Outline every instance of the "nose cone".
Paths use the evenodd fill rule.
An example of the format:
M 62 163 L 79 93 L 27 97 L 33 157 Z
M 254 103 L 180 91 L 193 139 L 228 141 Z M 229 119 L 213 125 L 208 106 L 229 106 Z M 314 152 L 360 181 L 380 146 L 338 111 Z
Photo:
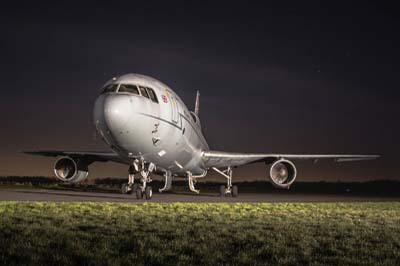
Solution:
M 110 95 L 101 95 L 97 98 L 94 109 L 94 118 L 97 129 L 101 132 L 102 135 L 106 135 L 106 133 L 116 136 L 115 135 L 125 130 L 127 124 L 132 116 L 133 107 L 129 95 L 108 94 Z

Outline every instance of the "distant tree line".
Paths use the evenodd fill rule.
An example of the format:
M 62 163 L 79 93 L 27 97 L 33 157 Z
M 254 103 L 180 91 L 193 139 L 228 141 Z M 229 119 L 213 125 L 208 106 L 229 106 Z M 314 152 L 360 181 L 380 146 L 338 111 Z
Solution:
M 236 182 L 241 192 L 270 193 L 302 193 L 339 194 L 360 195 L 364 194 L 375 195 L 400 195 L 400 181 L 382 180 L 384 181 L 350 182 L 296 182 L 291 186 L 290 190 L 283 190 L 275 188 L 269 181 L 258 181 Z M 29 185 L 38 186 L 59 185 L 65 187 L 87 187 L 98 188 L 105 187 L 118 188 L 127 181 L 126 178 L 111 178 L 113 177 L 91 179 L 79 184 L 71 185 L 67 185 L 53 177 L 35 176 L 0 176 L 0 185 Z M 196 184 L 197 188 L 204 191 L 213 191 L 221 185 L 221 182 L 212 182 L 200 182 Z M 187 190 L 187 181 L 180 179 L 173 182 L 173 189 Z M 154 189 L 159 188 L 164 185 L 163 181 L 155 180 L 151 184 Z
M 0 176 L 0 184 L 5 184 L 10 185 L 14 184 L 33 185 L 43 185 L 56 184 L 61 182 L 55 178 L 51 177 L 37 176 Z

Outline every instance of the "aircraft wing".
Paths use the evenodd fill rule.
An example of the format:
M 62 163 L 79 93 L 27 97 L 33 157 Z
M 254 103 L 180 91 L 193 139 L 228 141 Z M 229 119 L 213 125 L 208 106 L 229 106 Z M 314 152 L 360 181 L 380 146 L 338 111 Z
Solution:
M 259 162 L 264 162 L 268 164 L 273 162 L 278 159 L 282 158 L 294 160 L 312 160 L 316 162 L 321 159 L 331 159 L 337 162 L 344 162 L 355 161 L 370 160 L 375 159 L 379 157 L 379 155 L 349 155 L 327 154 L 262 154 L 240 153 L 227 152 L 215 151 L 204 151 L 203 154 L 203 159 L 206 169 L 213 167 L 220 168 L 237 166 Z
M 37 151 L 22 151 L 22 153 L 33 155 L 46 156 L 51 157 L 64 156 L 68 156 L 72 158 L 81 158 L 88 162 L 88 164 L 95 162 L 107 162 L 109 161 L 121 163 L 125 163 L 118 155 L 117 153 L 111 152 L 100 152 L 96 151 L 92 152 L 88 151 L 68 151 L 48 150 L 41 150 Z

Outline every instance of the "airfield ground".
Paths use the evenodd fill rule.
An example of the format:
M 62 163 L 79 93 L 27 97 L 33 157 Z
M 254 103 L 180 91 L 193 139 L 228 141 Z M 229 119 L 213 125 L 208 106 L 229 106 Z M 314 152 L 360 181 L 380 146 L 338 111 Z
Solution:
M 276 189 L 268 182 L 248 182 L 236 183 L 239 188 L 239 197 L 235 198 L 229 197 L 220 198 L 218 194 L 220 183 L 207 182 L 195 184 L 200 191 L 200 195 L 190 192 L 186 181 L 175 181 L 172 188 L 172 193 L 158 194 L 157 190 L 165 185 L 162 181 L 154 180 L 151 184 L 155 193 L 151 201 L 163 203 L 182 202 L 355 202 L 400 201 L 400 183 L 391 181 L 379 181 L 360 183 L 330 183 L 320 182 L 314 183 L 300 182 L 296 183 L 288 190 Z M 44 201 L 67 202 L 81 202 L 94 201 L 142 203 L 146 200 L 136 200 L 135 195 L 121 195 L 120 190 L 121 185 L 126 179 L 97 179 L 95 184 L 68 185 L 57 182 L 55 178 L 37 177 L 0 177 L 0 200 L 15 201 Z
M 186 187 L 177 187 L 174 193 L 161 194 L 155 193 L 151 201 L 138 200 L 132 195 L 118 194 L 118 186 L 107 186 L 19 185 L 0 185 L 0 265 L 375 265 L 400 265 L 400 196 L 397 183 L 380 185 L 373 183 L 368 185 L 326 184 L 316 187 L 305 184 L 289 191 L 275 190 L 260 186 L 243 186 L 238 198 L 219 197 L 214 186 L 203 187 L 200 196 L 189 192 Z
M 400 202 L 373 203 L 177 203 L 149 203 L 141 204 L 94 202 L 77 203 L 33 202 L 16 202 L 2 201 L 0 205 L 0 265 L 375 265 L 400 265 Z
M 181 202 L 204 203 L 223 202 L 238 203 L 242 202 L 247 203 L 276 202 L 381 202 L 396 201 L 400 202 L 400 195 L 372 195 L 317 193 L 294 192 L 278 190 L 274 192 L 248 192 L 240 193 L 238 198 L 233 198 L 229 196 L 225 197 L 221 197 L 215 192 L 203 192 L 198 195 L 191 192 L 180 191 L 173 193 L 164 193 L 162 194 L 155 192 L 150 202 L 168 203 Z M 140 203 L 149 202 L 146 200 L 137 200 L 135 195 L 123 195 L 115 191 L 111 193 L 109 192 L 58 190 L 36 188 L 38 189 L 16 188 L 15 186 L 7 189 L 0 187 L 0 201 L 37 201 L 60 202 L 119 202 Z

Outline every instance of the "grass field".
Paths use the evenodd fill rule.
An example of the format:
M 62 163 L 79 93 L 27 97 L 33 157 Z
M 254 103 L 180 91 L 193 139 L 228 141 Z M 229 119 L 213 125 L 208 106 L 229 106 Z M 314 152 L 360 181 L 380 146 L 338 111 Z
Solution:
M 268 204 L 218 204 L 196 203 L 158 204 L 153 203 L 139 204 L 95 203 L 46 203 L 0 202 L 0 265 L 375 265 L 400 265 L 400 203 L 364 203 Z

